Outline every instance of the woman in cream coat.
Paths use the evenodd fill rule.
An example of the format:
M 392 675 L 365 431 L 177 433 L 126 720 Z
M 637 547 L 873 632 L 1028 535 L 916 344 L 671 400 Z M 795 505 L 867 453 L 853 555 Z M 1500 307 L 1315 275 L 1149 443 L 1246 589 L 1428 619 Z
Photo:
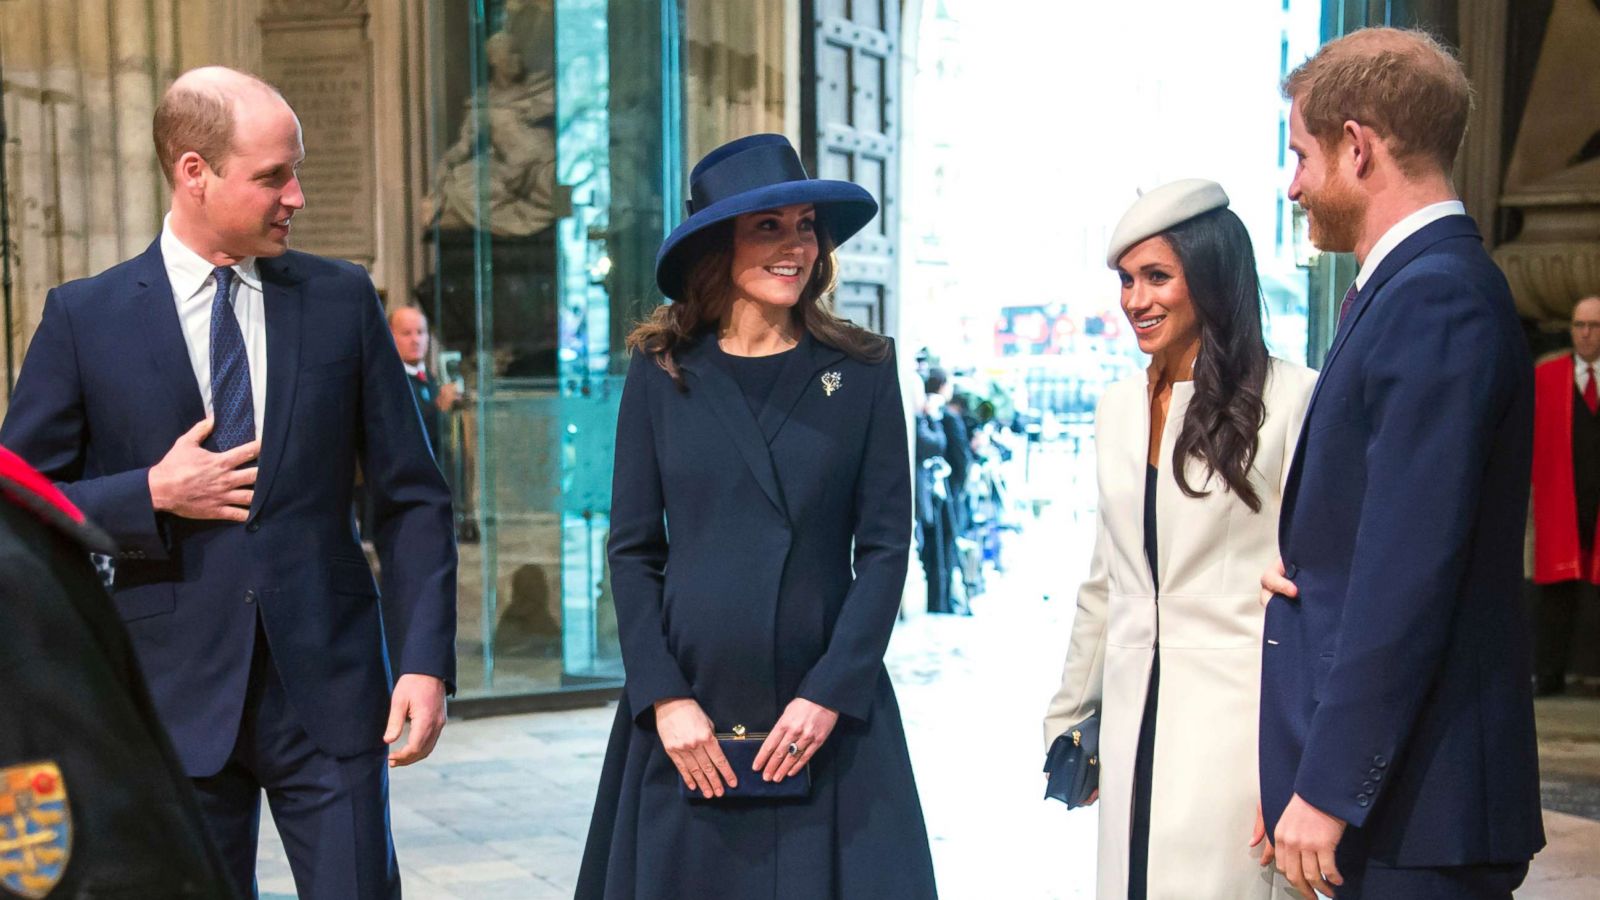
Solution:
M 1089 577 L 1081 587 L 1063 679 L 1045 717 L 1046 745 L 1090 714 L 1100 713 L 1098 898 L 1250 900 L 1293 896 L 1262 857 L 1271 850 L 1259 835 L 1257 729 L 1263 610 L 1259 602 L 1258 573 L 1276 559 L 1280 495 L 1316 373 L 1268 356 L 1262 336 L 1260 290 L 1248 235 L 1216 183 L 1189 179 L 1147 192 L 1116 228 L 1107 260 L 1123 280 L 1121 303 L 1151 364 L 1148 378 L 1120 382 L 1106 390 L 1097 413 L 1098 531 Z

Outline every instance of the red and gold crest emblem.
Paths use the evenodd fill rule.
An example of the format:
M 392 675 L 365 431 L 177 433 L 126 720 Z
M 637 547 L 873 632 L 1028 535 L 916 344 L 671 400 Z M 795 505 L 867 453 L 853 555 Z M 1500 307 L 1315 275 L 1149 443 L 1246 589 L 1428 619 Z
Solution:
M 71 822 L 65 785 L 59 768 L 53 762 L 38 762 L 0 768 L 0 895 L 7 893 L 32 900 L 45 897 L 59 882 L 68 862 L 71 844 Z

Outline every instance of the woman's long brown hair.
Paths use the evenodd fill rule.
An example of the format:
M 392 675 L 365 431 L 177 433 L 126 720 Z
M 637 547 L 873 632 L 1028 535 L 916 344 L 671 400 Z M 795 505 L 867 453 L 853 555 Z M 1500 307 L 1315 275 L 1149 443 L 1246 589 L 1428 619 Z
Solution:
M 688 239 L 683 252 L 692 261 L 684 280 L 683 296 L 671 303 L 657 306 L 631 331 L 626 340 L 627 348 L 649 354 L 668 373 L 681 391 L 688 390 L 676 360 L 678 350 L 709 328 L 714 328 L 733 299 L 732 265 L 734 250 L 734 219 L 711 226 Z M 889 340 L 832 312 L 832 295 L 836 284 L 837 266 L 834 243 L 819 221 L 817 225 L 818 256 L 809 279 L 792 314 L 811 336 L 855 359 L 871 363 L 880 362 L 889 356 Z
M 1213 475 L 1254 513 L 1262 509 L 1262 499 L 1249 478 L 1259 445 L 1259 431 L 1265 419 L 1265 385 L 1269 370 L 1269 357 L 1263 334 L 1261 288 L 1248 231 L 1238 216 L 1224 208 L 1189 219 L 1162 234 L 1178 256 L 1200 326 L 1202 350 L 1194 364 L 1194 392 L 1173 450 L 1176 481 L 1186 496 L 1199 498 L 1209 492 L 1190 484 L 1185 464 L 1192 457 L 1206 468 L 1208 482 Z

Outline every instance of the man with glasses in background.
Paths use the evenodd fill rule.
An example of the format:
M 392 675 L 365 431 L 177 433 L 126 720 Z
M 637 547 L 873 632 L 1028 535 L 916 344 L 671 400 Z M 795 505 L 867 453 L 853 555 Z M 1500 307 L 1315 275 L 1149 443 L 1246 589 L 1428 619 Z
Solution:
M 1534 580 L 1540 587 L 1536 622 L 1535 691 L 1541 695 L 1563 694 L 1582 583 L 1600 584 L 1600 560 L 1595 551 L 1596 524 L 1600 517 L 1600 385 L 1596 379 L 1600 366 L 1600 294 L 1579 299 L 1573 308 L 1571 323 L 1572 352 L 1555 356 L 1537 366 L 1535 378 L 1535 428 L 1533 476 Z

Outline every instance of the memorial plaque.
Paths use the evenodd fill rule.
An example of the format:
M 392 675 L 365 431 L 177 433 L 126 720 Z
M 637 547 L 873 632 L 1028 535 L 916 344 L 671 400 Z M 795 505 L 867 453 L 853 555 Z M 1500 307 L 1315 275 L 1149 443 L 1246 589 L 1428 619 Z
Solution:
M 278 88 L 300 117 L 306 157 L 300 174 L 307 207 L 295 216 L 290 241 L 294 249 L 371 265 L 375 255 L 374 142 L 371 49 L 365 32 L 365 15 L 315 15 L 306 3 L 296 15 L 278 11 L 261 20 L 263 75 Z M 351 4 L 333 2 L 328 7 L 347 7 Z

